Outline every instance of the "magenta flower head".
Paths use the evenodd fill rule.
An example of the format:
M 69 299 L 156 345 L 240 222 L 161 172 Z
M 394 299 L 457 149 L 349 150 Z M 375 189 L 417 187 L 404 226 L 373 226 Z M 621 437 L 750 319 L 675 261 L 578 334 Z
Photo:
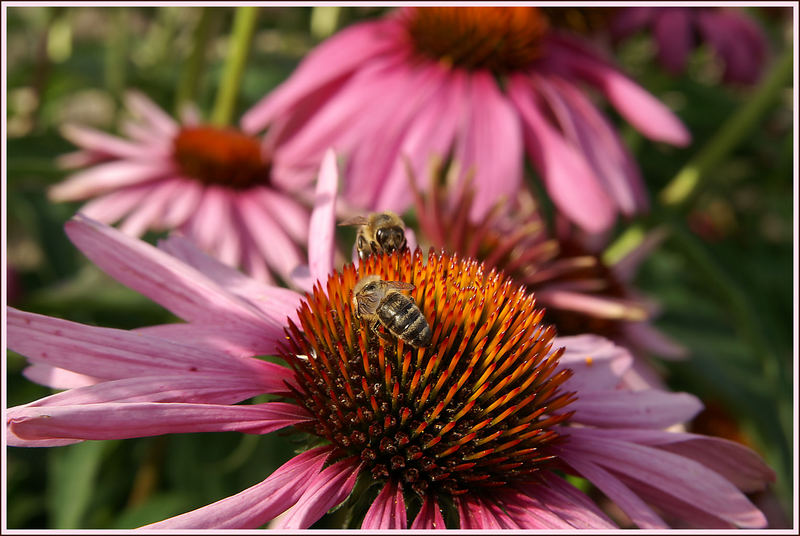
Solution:
M 702 43 L 708 43 L 723 66 L 723 78 L 726 82 L 753 84 L 760 78 L 767 55 L 767 40 L 761 28 L 742 10 L 737 8 L 699 7 L 628 7 L 619 9 L 612 23 L 612 32 L 618 40 L 642 30 L 651 31 L 658 47 L 658 59 L 668 71 L 676 75 L 684 70 L 690 53 Z
M 81 126 L 67 125 L 62 131 L 81 151 L 64 156 L 62 161 L 69 167 L 86 167 L 50 189 L 50 199 L 57 201 L 93 199 L 80 209 L 85 215 L 105 223 L 121 221 L 120 228 L 127 233 L 138 237 L 148 230 L 179 230 L 207 251 L 231 266 L 239 266 L 258 279 L 272 282 L 274 274 L 286 281 L 305 256 L 299 246 L 307 240 L 309 210 L 295 199 L 298 188 L 309 185 L 287 181 L 270 147 L 234 128 L 224 128 L 201 124 L 192 113 L 179 124 L 141 93 L 131 92 L 126 95 L 127 108 L 137 117 L 123 124 L 124 139 Z
M 312 243 L 310 273 L 317 282 L 306 295 L 257 282 L 203 254 L 182 238 L 169 238 L 161 250 L 80 215 L 66 225 L 71 240 L 107 273 L 171 310 L 186 323 L 148 327 L 132 331 L 87 326 L 9 308 L 8 345 L 30 359 L 29 378 L 67 391 L 7 411 L 6 439 L 11 446 L 58 446 L 85 440 L 120 439 L 174 433 L 223 431 L 256 434 L 288 429 L 310 445 L 257 485 L 217 502 L 152 525 L 150 529 L 257 528 L 273 520 L 271 528 L 307 529 L 336 505 L 366 499 L 369 506 L 355 524 L 368 529 L 409 528 L 614 528 L 611 518 L 565 478 L 571 475 L 589 480 L 639 527 L 664 528 L 676 522 L 698 527 L 762 527 L 766 520 L 742 493 L 759 489 L 774 476 L 755 453 L 731 441 L 665 430 L 692 417 L 702 406 L 693 396 L 650 389 L 631 391 L 620 385 L 620 376 L 631 364 L 626 351 L 597 336 L 555 338 L 531 294 L 477 261 L 444 253 L 394 252 L 331 271 L 331 240 Z M 433 332 L 429 344 L 418 346 L 354 316 L 352 289 L 367 274 L 414 285 L 407 295 Z M 312 236 L 332 237 L 336 166 L 330 153 L 323 164 L 311 227 Z M 236 404 L 261 394 L 274 394 L 279 400 L 255 404 Z M 266 354 L 282 356 L 285 366 L 255 357 Z
M 581 87 L 586 84 L 602 93 L 625 119 L 650 139 L 685 146 L 691 138 L 683 125 L 665 106 L 578 39 L 551 31 L 546 16 L 535 7 L 429 7 L 399 9 L 381 20 L 354 25 L 323 43 L 302 62 L 292 77 L 243 116 L 242 127 L 253 133 L 270 126 L 270 136 L 282 141 L 275 154 L 294 164 L 300 173 L 313 171 L 324 148 L 332 146 L 348 158 L 344 199 L 359 209 L 404 211 L 412 203 L 401 156 L 407 156 L 418 177 L 433 156 L 457 160 L 465 173 L 474 168 L 477 194 L 471 217 L 480 218 L 501 195 L 513 196 L 522 184 L 524 153 L 532 160 L 556 206 L 569 218 L 591 232 L 609 228 L 618 213 L 631 214 L 647 207 L 646 195 L 636 165 L 608 119 L 595 106 Z

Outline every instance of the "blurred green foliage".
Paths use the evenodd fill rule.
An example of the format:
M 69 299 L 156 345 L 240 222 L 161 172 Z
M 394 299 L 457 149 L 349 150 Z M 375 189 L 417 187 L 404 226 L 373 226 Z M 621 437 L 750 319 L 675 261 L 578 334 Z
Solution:
M 114 131 L 123 89 L 130 87 L 142 90 L 167 110 L 175 110 L 179 100 L 190 98 L 209 116 L 222 67 L 234 9 L 175 7 L 11 7 L 7 9 L 8 63 L 7 259 L 11 270 L 9 304 L 22 309 L 96 325 L 130 328 L 174 321 L 168 312 L 115 282 L 88 263 L 67 240 L 62 227 L 79 205 L 49 203 L 46 188 L 66 176 L 54 159 L 72 149 L 57 130 L 66 121 L 76 121 Z M 779 475 L 774 490 L 783 509 L 770 507 L 769 498 L 759 497 L 773 525 L 789 524 L 793 468 L 792 339 L 793 157 L 791 87 L 740 145 L 703 180 L 698 194 L 681 210 L 664 211 L 658 207 L 639 223 L 649 227 L 666 222 L 674 232 L 643 265 L 636 284 L 664 308 L 656 325 L 689 349 L 691 359 L 663 365 L 671 388 L 694 393 L 717 409 L 706 434 L 724 430 L 761 452 Z M 258 437 L 235 434 L 202 434 L 87 443 L 52 449 L 8 449 L 8 528 L 131 528 L 162 519 L 234 494 L 258 482 L 293 455 L 297 445 L 281 434 Z M 694 144 L 682 150 L 645 141 L 628 127 L 620 125 L 645 177 L 652 199 L 737 108 L 746 102 L 752 89 L 723 87 L 709 64 L 708 50 L 695 52 L 687 75 L 670 78 L 655 63 L 652 43 L 642 36 L 629 40 L 619 54 L 619 62 L 643 85 L 672 106 L 694 134 Z M 237 101 L 237 113 L 243 111 L 288 76 L 301 58 L 328 32 L 382 12 L 375 8 L 319 9 L 272 6 L 260 9 L 255 37 Z M 26 403 L 51 392 L 23 378 L 23 357 L 7 352 L 8 406 Z M 786 47 L 789 20 L 756 10 L 752 11 L 768 32 L 774 52 Z M 204 53 L 192 60 L 195 35 L 205 36 Z

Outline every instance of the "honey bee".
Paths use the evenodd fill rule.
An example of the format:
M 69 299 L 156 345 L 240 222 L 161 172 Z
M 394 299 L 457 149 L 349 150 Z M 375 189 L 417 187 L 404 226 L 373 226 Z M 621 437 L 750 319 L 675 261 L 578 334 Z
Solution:
M 377 213 L 372 213 L 367 216 L 360 215 L 345 221 L 339 225 L 348 225 L 359 226 L 355 247 L 361 260 L 373 254 L 391 253 L 396 250 L 402 250 L 407 247 L 404 222 L 396 213 L 389 211 Z
M 414 284 L 398 281 L 386 281 L 375 275 L 369 275 L 358 281 L 353 290 L 352 305 L 356 318 L 372 322 L 371 329 L 380 336 L 378 329 L 379 324 L 384 326 L 391 334 L 416 348 L 428 346 L 431 342 L 432 334 L 429 324 L 414 300 L 402 292 L 413 290 Z

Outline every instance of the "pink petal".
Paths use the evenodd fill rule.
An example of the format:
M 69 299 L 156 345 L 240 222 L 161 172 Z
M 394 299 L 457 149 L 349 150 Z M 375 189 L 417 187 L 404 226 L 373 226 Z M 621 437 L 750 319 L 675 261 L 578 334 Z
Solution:
M 647 26 L 655 15 L 664 8 L 654 7 L 624 7 L 618 10 L 611 22 L 611 30 L 614 36 L 618 38 L 623 38 Z
M 241 118 L 241 125 L 245 131 L 256 132 L 264 128 L 279 115 L 298 104 L 304 98 L 326 85 L 346 76 L 369 60 L 396 46 L 388 33 L 394 24 L 383 21 L 377 21 L 357 24 L 338 33 L 314 49 L 307 55 L 288 80 L 260 101 Z
M 422 505 L 411 527 L 412 530 L 427 529 L 437 529 L 439 530 L 446 529 L 445 523 L 438 504 L 434 496 L 426 495 Z
M 185 320 L 235 328 L 258 335 L 271 322 L 256 309 L 222 289 L 210 279 L 194 269 L 152 246 L 84 217 L 78 215 L 65 224 L 66 232 L 75 245 L 98 266 L 120 282 L 152 299 Z
M 121 219 L 133 209 L 138 206 L 151 190 L 152 184 L 148 183 L 139 185 L 129 186 L 98 197 L 90 201 L 81 207 L 79 212 L 88 217 L 104 223 L 111 224 L 116 222 Z
M 561 516 L 548 508 L 549 504 L 544 498 L 550 499 L 560 496 L 549 491 L 546 486 L 531 486 L 520 486 L 516 489 L 510 490 L 501 490 L 495 495 L 502 503 L 505 510 L 520 528 L 527 529 L 573 529 L 576 527 Z M 578 512 L 567 510 L 568 514 L 574 515 Z M 524 493 L 519 490 L 525 489 Z
M 354 486 L 361 467 L 357 462 L 357 457 L 351 457 L 339 461 L 323 470 L 323 471 L 307 482 L 307 488 L 294 506 L 271 528 L 284 530 L 291 529 L 304 529 L 309 527 L 326 513 L 329 509 L 345 500 L 350 494 Z
M 163 177 L 170 171 L 169 165 L 156 159 L 155 161 L 141 162 L 136 162 L 124 160 L 99 164 L 86 170 L 72 174 L 63 181 L 51 187 L 48 192 L 49 198 L 54 201 L 69 201 L 83 199 L 105 193 L 109 191 L 149 181 Z
M 237 204 L 237 209 L 248 234 L 269 266 L 277 272 L 285 281 L 289 281 L 292 270 L 303 262 L 299 249 L 291 240 L 278 222 L 273 219 L 256 201 L 246 197 L 240 197 Z
M 287 318 L 295 318 L 297 309 L 302 301 L 302 296 L 297 292 L 287 289 L 264 284 L 215 259 L 198 249 L 191 241 L 179 236 L 173 236 L 159 242 L 158 247 L 200 271 L 227 291 L 248 302 L 277 323 L 284 325 Z
M 309 235 L 309 212 L 307 208 L 296 201 L 291 197 L 277 191 L 266 188 L 258 188 L 248 193 L 260 201 L 267 211 L 274 215 L 277 220 L 281 222 L 285 230 L 293 240 L 299 243 L 307 243 Z
M 467 123 L 455 147 L 455 158 L 465 172 L 474 168 L 475 174 L 473 184 L 477 193 L 470 214 L 472 220 L 477 221 L 484 217 L 490 208 L 501 198 L 511 199 L 522 183 L 522 129 L 517 115 L 506 97 L 502 95 L 492 75 L 487 72 L 475 71 L 469 78 L 470 94 L 470 104 Z
M 641 391 L 609 391 L 579 392 L 578 399 L 570 405 L 568 409 L 577 411 L 572 420 L 586 425 L 602 427 L 641 428 L 663 429 L 676 424 L 687 422 L 703 409 L 702 403 L 695 397 L 687 393 L 672 393 L 649 389 Z
M 179 186 L 176 182 L 166 180 L 153 184 L 145 198 L 141 200 L 138 205 L 121 224 L 119 228 L 123 233 L 137 237 L 143 235 L 148 229 L 157 228 L 171 200 L 173 194 Z
M 250 330 L 241 330 L 225 326 L 221 327 L 209 325 L 181 324 L 176 323 L 136 328 L 134 332 L 176 342 L 182 344 L 195 346 L 216 352 L 222 352 L 230 356 L 238 358 L 262 355 L 279 355 L 281 348 L 279 342 L 285 335 L 282 327 L 265 327 L 262 333 L 257 334 Z
M 536 295 L 543 304 L 549 307 L 574 311 L 597 317 L 618 320 L 641 321 L 647 319 L 648 314 L 639 304 L 630 300 L 621 299 L 570 291 L 550 289 L 546 286 L 541 290 L 537 291 Z
M 565 215 L 588 231 L 597 232 L 607 229 L 614 221 L 615 211 L 611 201 L 599 185 L 597 178 L 582 156 L 559 135 L 547 122 L 530 99 L 531 89 L 528 80 L 516 74 L 509 82 L 509 94 L 529 130 L 526 135 L 528 150 L 542 176 L 549 194 L 553 201 Z
M 74 124 L 66 124 L 61 127 L 62 136 L 83 149 L 109 157 L 138 159 L 143 160 L 152 159 L 159 156 L 165 157 L 169 154 L 165 151 L 160 154 L 154 153 L 152 149 L 94 129 Z
M 704 11 L 697 16 L 698 27 L 704 38 L 715 50 L 717 54 L 721 57 L 725 67 L 724 77 L 726 81 L 748 84 L 756 83 L 764 66 L 766 54 L 766 39 L 757 24 L 741 12 L 732 10 Z
M 660 62 L 673 74 L 678 74 L 684 69 L 693 44 L 692 23 L 688 10 L 684 8 L 665 8 L 655 19 L 653 26 L 653 33 L 658 46 L 658 54 Z
M 22 373 L 30 381 L 56 389 L 69 389 L 93 385 L 103 380 L 103 379 L 87 375 L 76 373 L 65 369 L 43 364 L 34 364 L 25 368 Z
M 671 110 L 649 93 L 615 68 L 608 64 L 587 48 L 572 41 L 563 49 L 564 41 L 560 40 L 557 45 L 559 58 L 570 66 L 582 77 L 602 91 L 612 104 L 627 121 L 648 138 L 679 146 L 687 146 L 692 138 L 687 129 Z
M 7 426 L 17 437 L 30 440 L 45 439 L 77 439 L 92 440 L 121 439 L 179 433 L 234 431 L 256 434 L 265 434 L 292 425 L 310 420 L 308 413 L 297 405 L 278 402 L 238 406 L 206 404 L 136 402 L 138 403 L 108 403 L 81 405 L 32 407 L 24 406 L 8 409 Z
M 500 511 L 493 509 L 489 501 L 483 501 L 478 497 L 467 494 L 456 497 L 455 500 L 459 515 L 459 529 L 480 529 L 497 530 L 509 528 L 517 528 L 511 519 Z
M 537 488 L 537 496 L 542 504 L 576 528 L 604 528 L 617 529 L 616 525 L 608 517 L 589 497 L 565 480 L 551 473 L 546 473 L 541 476 L 545 484 Z
M 553 348 L 564 347 L 565 351 L 559 362 L 559 369 L 570 368 L 574 373 L 564 384 L 564 390 L 569 391 L 576 391 L 582 394 L 595 391 L 603 392 L 614 389 L 619 385 L 621 376 L 631 365 L 633 359 L 628 350 L 601 337 L 592 335 L 583 335 L 568 337 L 557 337 L 553 343 Z
M 203 194 L 204 188 L 201 184 L 193 180 L 187 179 L 180 177 L 173 177 L 169 179 L 180 184 L 180 188 L 176 191 L 171 200 L 170 203 L 162 217 L 162 222 L 165 228 L 172 229 L 178 228 L 186 222 L 191 215 L 195 212 Z
M 689 358 L 688 349 L 645 322 L 637 322 L 635 323 L 623 323 L 622 328 L 625 339 L 637 346 L 655 354 L 663 359 L 672 360 L 679 360 Z
M 317 183 L 314 207 L 311 217 L 309 240 L 309 264 L 312 280 L 318 280 L 321 284 L 326 281 L 333 270 L 333 261 L 335 245 L 335 218 L 336 200 L 338 188 L 338 173 L 336 155 L 332 150 L 327 150 L 323 158 Z
M 311 449 L 296 456 L 280 467 L 265 480 L 233 496 L 226 498 L 204 507 L 143 527 L 147 529 L 234 529 L 257 528 L 263 525 L 297 502 L 308 483 L 318 474 L 331 450 L 328 446 Z
M 630 479 L 632 489 L 640 482 L 676 499 L 684 501 L 724 522 L 738 526 L 755 528 L 766 526 L 766 519 L 735 486 L 715 472 L 695 461 L 669 452 L 620 440 L 603 438 L 592 433 L 592 429 L 570 428 L 569 450 L 580 454 L 592 462 L 606 467 Z
M 388 481 L 375 500 L 371 505 L 364 518 L 361 527 L 363 529 L 407 529 L 407 522 L 405 504 L 401 487 L 392 481 Z
M 224 375 L 252 375 L 269 384 L 271 376 L 288 376 L 278 373 L 285 369 L 276 365 L 265 366 L 266 362 L 253 359 L 235 359 L 221 353 L 208 350 L 197 344 L 181 343 L 124 330 L 90 326 L 8 308 L 7 319 L 8 347 L 25 356 L 33 363 L 41 363 L 98 378 L 111 379 L 158 375 L 171 372 L 187 374 L 209 372 Z
M 178 128 L 177 122 L 163 111 L 159 106 L 142 93 L 138 91 L 128 91 L 125 95 L 125 101 L 126 107 L 143 118 L 148 124 L 152 128 L 156 130 L 163 135 L 171 137 L 177 134 Z

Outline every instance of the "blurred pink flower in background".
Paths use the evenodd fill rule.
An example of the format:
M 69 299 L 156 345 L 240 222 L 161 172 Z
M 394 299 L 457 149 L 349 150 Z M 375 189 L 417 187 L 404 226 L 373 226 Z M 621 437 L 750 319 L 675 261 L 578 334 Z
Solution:
M 259 435 L 286 428 L 312 437 L 317 445 L 292 458 L 262 482 L 238 494 L 146 528 L 257 528 L 285 512 L 272 528 L 308 528 L 333 507 L 347 500 L 359 478 L 376 480 L 381 489 L 366 512 L 362 528 L 444 528 L 443 506 L 453 503 L 461 528 L 614 528 L 614 523 L 593 501 L 561 476 L 562 471 L 588 479 L 621 509 L 636 527 L 665 528 L 675 522 L 697 527 L 762 527 L 766 520 L 742 493 L 760 489 L 775 476 L 753 451 L 727 440 L 664 430 L 693 417 L 702 406 L 694 396 L 651 389 L 630 392 L 619 381 L 632 361 L 626 351 L 595 335 L 553 338 L 553 329 L 540 324 L 533 297 L 474 260 L 419 252 L 368 257 L 357 270 L 348 264 L 341 273 L 332 271 L 336 162 L 330 152 L 323 162 L 311 224 L 310 274 L 318 283 L 309 295 L 260 283 L 204 254 L 182 237 L 170 237 L 159 249 L 78 214 L 66 227 L 70 239 L 106 273 L 167 308 L 186 323 L 152 326 L 131 331 L 90 326 L 12 309 L 8 309 L 8 346 L 29 358 L 28 378 L 66 391 L 8 410 L 6 437 L 11 446 L 60 446 L 84 440 L 119 439 L 177 433 L 233 431 Z M 430 347 L 417 350 L 381 338 L 353 320 L 349 291 L 366 272 L 414 281 L 416 297 L 435 333 Z M 281 400 L 243 406 L 238 403 L 268 392 Z M 256 359 L 260 355 L 281 355 L 289 367 Z M 420 507 L 415 519 L 408 519 L 406 501 Z
M 188 112 L 179 124 L 142 93 L 130 92 L 126 95 L 126 107 L 138 117 L 122 124 L 125 139 L 82 126 L 68 125 L 63 128 L 63 135 L 79 147 L 79 151 L 62 157 L 62 164 L 72 168 L 83 168 L 50 189 L 50 198 L 55 201 L 93 199 L 79 210 L 88 216 L 104 223 L 120 222 L 120 229 L 131 235 L 140 236 L 148 230 L 179 230 L 205 250 L 229 265 L 240 266 L 259 280 L 272 281 L 275 274 L 285 281 L 306 256 L 298 246 L 307 239 L 309 210 L 295 198 L 298 190 L 308 185 L 284 180 L 269 148 L 256 139 L 237 130 L 201 124 L 195 114 Z
M 683 146 L 691 139 L 685 127 L 667 107 L 576 38 L 550 31 L 546 16 L 534 7 L 403 8 L 377 21 L 357 24 L 330 38 L 307 56 L 290 78 L 243 116 L 242 125 L 250 133 L 269 127 L 268 138 L 281 142 L 274 155 L 292 164 L 301 178 L 313 171 L 323 150 L 331 145 L 348 158 L 343 198 L 354 207 L 402 212 L 412 203 L 401 156 L 407 155 L 418 177 L 432 156 L 457 159 L 464 173 L 474 168 L 477 194 L 471 217 L 480 218 L 502 195 L 513 196 L 521 186 L 525 152 L 541 175 L 549 196 L 566 216 L 589 231 L 608 229 L 619 212 L 630 215 L 647 207 L 647 197 L 636 165 L 616 131 L 583 90 L 584 83 L 600 92 L 628 122 L 650 139 Z
M 763 70 L 767 55 L 767 40 L 759 25 L 742 10 L 737 8 L 701 7 L 627 7 L 619 10 L 612 22 L 612 32 L 619 40 L 642 30 L 651 30 L 658 47 L 658 59 L 673 75 L 684 71 L 691 52 L 703 43 L 709 45 L 723 65 L 723 79 L 728 82 L 752 84 L 758 80 Z

